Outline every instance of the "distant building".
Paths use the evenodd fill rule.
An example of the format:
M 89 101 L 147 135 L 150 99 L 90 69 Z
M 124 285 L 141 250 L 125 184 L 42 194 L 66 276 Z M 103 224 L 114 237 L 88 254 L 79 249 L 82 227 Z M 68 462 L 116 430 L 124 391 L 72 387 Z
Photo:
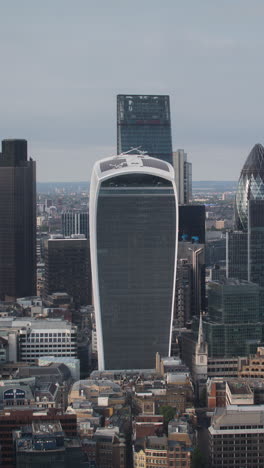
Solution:
M 35 163 L 32 159 L 28 160 L 27 149 L 27 140 L 2 140 L 2 153 L 0 153 L 0 217 L 1 221 L 0 236 L 0 300 L 13 300 L 18 297 L 35 295 L 36 291 L 36 168 Z
M 209 428 L 209 437 L 210 459 L 212 466 L 216 468 L 232 468 L 236 467 L 261 468 L 264 466 L 264 405 L 258 405 L 240 406 L 232 405 L 225 408 L 217 408 L 211 421 L 211 425 Z
M 215 228 L 221 230 L 226 228 L 226 221 L 224 220 L 216 220 L 215 223 Z
M 205 262 L 206 266 L 212 266 L 216 264 L 220 264 L 224 266 L 226 263 L 226 238 L 220 233 L 221 237 L 217 239 L 206 239 L 205 252 Z M 219 232 L 215 231 L 218 235 L 219 233 Z
M 192 197 L 192 164 L 187 161 L 187 155 L 183 149 L 179 149 L 175 152 L 173 152 L 173 165 L 175 173 L 175 181 L 177 190 L 178 200 L 178 204 L 187 204 L 191 201 Z
M 90 255 L 88 240 L 84 238 L 84 235 L 74 235 L 70 238 L 65 238 L 62 236 L 53 236 L 49 239 L 45 241 L 45 285 L 44 289 L 46 298 L 53 293 L 63 292 L 71 295 L 76 306 L 91 304 L 92 298 L 91 288 Z
M 133 154 L 106 159 L 98 162 L 94 167 L 91 183 L 90 202 L 90 232 L 94 303 L 95 307 L 99 369 L 125 369 L 154 368 L 156 351 L 163 356 L 169 354 L 171 335 L 177 249 L 177 205 L 173 169 L 166 162 L 146 156 Z
M 62 232 L 65 237 L 70 236 L 74 234 L 83 234 L 88 240 L 89 236 L 89 216 L 88 212 L 82 211 L 66 211 L 61 214 L 62 228 Z
M 169 96 L 163 95 L 117 95 L 117 153 L 120 154 L 129 151 L 134 148 L 138 148 L 142 151 L 146 152 L 149 156 L 168 162 L 172 165 L 172 143 L 171 130 L 170 107 Z

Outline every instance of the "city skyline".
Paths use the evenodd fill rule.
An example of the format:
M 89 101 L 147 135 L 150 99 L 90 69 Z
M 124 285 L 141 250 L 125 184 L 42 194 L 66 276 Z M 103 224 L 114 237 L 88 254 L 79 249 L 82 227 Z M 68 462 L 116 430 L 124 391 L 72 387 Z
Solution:
M 133 10 L 123 3 L 102 1 L 98 7 L 81 0 L 77 7 L 68 1 L 57 0 L 56 5 L 48 1 L 40 6 L 31 0 L 21 3 L 3 5 L 0 24 L 2 68 L 1 119 L 2 138 L 26 138 L 30 143 L 29 149 L 38 166 L 37 180 L 42 181 L 82 180 L 84 172 L 89 180 L 94 161 L 116 154 L 115 135 L 116 95 L 129 93 L 138 94 L 169 94 L 171 102 L 173 149 L 183 148 L 193 162 L 193 180 L 234 180 L 251 147 L 262 140 L 263 67 L 260 60 L 263 43 L 262 21 L 264 6 L 255 1 L 250 4 L 243 0 L 239 3 L 239 17 L 236 3 L 224 1 L 219 6 L 206 1 L 201 5 L 191 0 L 187 5 L 169 0 L 163 9 L 157 1 L 135 2 Z

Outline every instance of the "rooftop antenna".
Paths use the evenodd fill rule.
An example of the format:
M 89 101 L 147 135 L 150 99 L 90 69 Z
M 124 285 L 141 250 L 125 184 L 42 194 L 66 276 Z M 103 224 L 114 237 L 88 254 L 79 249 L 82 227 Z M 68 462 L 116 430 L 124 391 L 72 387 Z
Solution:
M 130 150 L 123 152 L 115 157 L 125 156 L 127 154 L 132 153 L 136 151 L 139 153 L 141 152 L 140 150 L 141 146 L 136 147 L 130 149 Z
M 141 146 L 136 147 L 130 149 L 130 150 L 123 152 L 117 155 L 116 154 L 111 156 L 113 159 L 121 157 L 126 155 L 130 153 L 136 152 L 139 153 L 140 156 L 144 156 L 149 154 L 148 153 L 147 151 L 140 150 Z

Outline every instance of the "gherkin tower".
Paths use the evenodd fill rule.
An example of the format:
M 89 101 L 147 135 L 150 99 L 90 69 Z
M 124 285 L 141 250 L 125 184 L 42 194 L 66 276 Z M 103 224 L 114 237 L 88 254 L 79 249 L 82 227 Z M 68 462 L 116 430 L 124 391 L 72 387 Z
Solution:
M 241 171 L 236 194 L 235 207 L 235 229 L 246 231 L 248 227 L 248 200 L 264 200 L 264 147 L 260 144 L 256 144 L 249 154 Z

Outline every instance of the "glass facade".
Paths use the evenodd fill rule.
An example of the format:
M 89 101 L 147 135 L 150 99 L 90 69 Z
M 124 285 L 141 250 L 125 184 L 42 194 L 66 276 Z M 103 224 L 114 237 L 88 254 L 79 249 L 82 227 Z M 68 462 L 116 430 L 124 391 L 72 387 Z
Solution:
M 36 295 L 36 169 L 35 162 L 31 160 L 27 160 L 27 140 L 4 140 L 2 143 L 2 152 L 0 155 L 0 217 L 1 221 L 0 226 L 0 300 L 11 300 L 18 297 Z
M 246 230 L 248 226 L 248 200 L 264 200 L 264 147 L 260 144 L 258 144 L 253 147 L 242 169 L 237 189 L 235 207 L 235 228 L 239 230 Z
M 248 269 L 248 233 L 241 231 L 230 231 L 226 233 L 226 247 L 227 259 L 226 263 L 227 271 L 227 278 L 236 278 L 242 280 L 248 280 L 249 276 Z
M 172 182 L 164 178 L 148 174 L 131 173 L 124 175 L 114 176 L 102 182 L 99 189 L 97 208 L 97 222 L 96 226 L 98 279 L 105 369 L 154 368 L 156 351 L 163 356 L 168 355 L 169 349 L 174 279 L 176 239 L 176 202 Z
M 186 241 L 190 242 L 195 243 L 205 244 L 205 205 L 179 205 L 179 228 L 178 241 Z
M 145 151 L 148 155 L 168 162 L 172 164 L 172 143 L 171 130 L 170 109 L 169 96 L 143 95 L 117 95 L 117 153 L 120 154 L 129 151 L 133 148 L 138 148 L 142 151 Z
M 89 244 L 87 239 L 50 239 L 45 241 L 45 284 L 44 291 L 46 297 L 52 293 L 61 292 L 65 292 L 73 298 L 75 305 L 86 305 L 92 303 L 91 282 L 90 259 L 90 253 Z
M 219 282 L 213 282 L 209 284 L 208 291 L 208 317 L 204 322 L 204 327 L 208 344 L 209 356 L 214 357 L 220 357 L 243 356 L 255 351 L 262 339 L 262 319 L 260 309 L 260 289 L 258 285 L 250 282 L 230 279 Z

